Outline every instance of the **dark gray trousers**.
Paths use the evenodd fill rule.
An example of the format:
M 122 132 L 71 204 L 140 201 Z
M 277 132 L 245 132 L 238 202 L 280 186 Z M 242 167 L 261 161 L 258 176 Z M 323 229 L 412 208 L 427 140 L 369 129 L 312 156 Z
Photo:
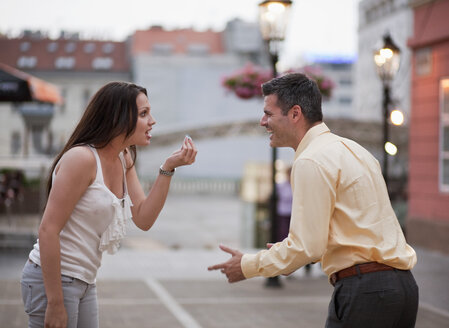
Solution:
M 413 328 L 415 324 L 418 307 L 418 287 L 412 274 L 410 271 L 394 270 L 368 273 L 344 278 L 336 283 L 329 307 L 328 316 L 325 328 Z

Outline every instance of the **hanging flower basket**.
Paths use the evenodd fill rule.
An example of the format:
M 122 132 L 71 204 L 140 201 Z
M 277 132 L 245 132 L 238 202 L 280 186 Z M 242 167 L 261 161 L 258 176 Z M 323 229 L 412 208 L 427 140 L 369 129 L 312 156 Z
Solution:
M 273 78 L 271 70 L 265 69 L 249 63 L 242 68 L 223 78 L 221 83 L 223 87 L 230 92 L 234 93 L 238 97 L 242 99 L 250 99 L 256 97 L 262 97 L 261 85 Z M 316 66 L 307 66 L 297 69 L 291 69 L 281 74 L 282 75 L 289 73 L 298 72 L 306 75 L 316 82 L 322 94 L 323 98 L 327 100 L 331 97 L 333 88 L 335 87 L 335 83 L 332 80 L 325 76 L 320 68 Z
M 332 97 L 332 91 L 335 87 L 335 83 L 331 79 L 324 75 L 321 68 L 318 66 L 314 66 L 310 65 L 294 70 L 288 71 L 285 73 L 296 72 L 304 74 L 316 82 L 320 91 L 322 95 L 323 99 L 328 100 Z
M 256 66 L 248 62 L 243 68 L 236 71 L 229 76 L 225 76 L 222 80 L 222 85 L 229 91 L 234 93 L 238 97 L 242 99 L 249 99 L 255 97 L 262 97 L 261 85 L 272 78 L 272 74 L 270 70 L 267 70 Z

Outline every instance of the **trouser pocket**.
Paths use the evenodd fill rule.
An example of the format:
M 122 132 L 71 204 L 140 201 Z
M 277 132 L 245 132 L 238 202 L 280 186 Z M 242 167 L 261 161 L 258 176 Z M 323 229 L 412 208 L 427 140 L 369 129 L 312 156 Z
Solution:
M 329 307 L 328 315 L 331 320 L 338 322 L 343 320 L 347 315 L 350 309 L 351 299 L 351 294 L 349 289 L 342 283 L 338 283 L 335 287 Z
M 24 309 L 27 314 L 31 313 L 30 312 L 31 306 L 31 286 L 23 282 L 21 282 L 21 288 L 22 300 L 24 305 Z
M 30 314 L 36 315 L 40 315 L 44 316 L 46 310 L 47 302 L 44 285 L 36 283 L 30 284 L 25 283 L 27 282 L 21 282 L 22 298 L 24 305 L 24 309 L 27 314 L 32 315 Z
M 42 276 L 42 272 L 40 267 L 34 264 L 27 261 L 22 273 L 21 286 L 22 298 L 24 305 L 24 309 L 27 314 L 35 316 L 40 316 L 44 317 L 47 303 L 47 300 Z

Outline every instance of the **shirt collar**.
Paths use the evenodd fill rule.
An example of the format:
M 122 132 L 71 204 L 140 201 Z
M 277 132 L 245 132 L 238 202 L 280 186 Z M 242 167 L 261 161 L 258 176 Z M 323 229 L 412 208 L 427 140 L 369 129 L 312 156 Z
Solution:
M 325 133 L 330 133 L 329 129 L 325 123 L 321 123 L 319 124 L 314 126 L 308 130 L 300 142 L 297 149 L 295 153 L 295 161 L 299 156 L 309 145 L 312 141 L 314 139 L 318 136 Z

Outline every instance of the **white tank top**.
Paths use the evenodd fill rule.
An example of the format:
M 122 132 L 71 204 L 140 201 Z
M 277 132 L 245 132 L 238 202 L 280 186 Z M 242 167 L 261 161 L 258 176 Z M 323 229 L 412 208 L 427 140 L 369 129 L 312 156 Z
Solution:
M 69 219 L 60 234 L 61 262 L 61 274 L 76 278 L 91 284 L 95 282 L 97 271 L 101 264 L 102 252 L 107 250 L 111 255 L 118 250 L 121 239 L 125 236 L 127 221 L 132 218 L 131 209 L 132 203 L 129 197 L 126 182 L 126 173 L 124 157 L 120 154 L 124 175 L 124 197 L 119 199 L 108 189 L 104 183 L 100 159 L 95 148 L 88 146 L 95 155 L 97 167 L 96 177 L 93 183 L 89 186 L 76 205 Z M 41 265 L 40 259 L 39 242 L 37 241 L 28 257 L 36 264 Z M 53 172 L 53 179 L 56 173 Z

